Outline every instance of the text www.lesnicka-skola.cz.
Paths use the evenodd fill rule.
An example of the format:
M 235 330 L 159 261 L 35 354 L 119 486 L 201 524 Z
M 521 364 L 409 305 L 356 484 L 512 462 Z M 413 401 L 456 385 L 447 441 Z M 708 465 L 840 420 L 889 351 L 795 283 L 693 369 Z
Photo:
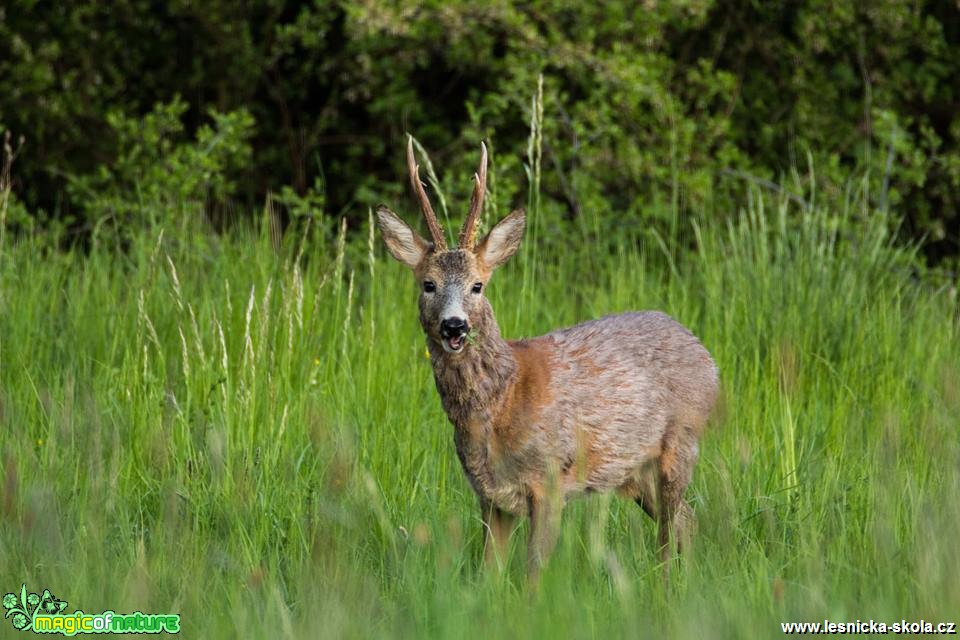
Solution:
M 881 622 L 870 620 L 857 620 L 853 622 L 834 622 L 826 619 L 821 622 L 786 622 L 780 623 L 784 634 L 918 634 L 957 634 L 956 623 L 950 622 L 944 622 L 936 623 L 923 620 L 915 621 L 903 620 L 891 623 Z

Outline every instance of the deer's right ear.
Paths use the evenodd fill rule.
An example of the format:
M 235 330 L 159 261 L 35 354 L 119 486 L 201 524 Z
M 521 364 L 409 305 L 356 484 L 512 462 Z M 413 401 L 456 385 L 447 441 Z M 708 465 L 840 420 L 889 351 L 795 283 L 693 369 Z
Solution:
M 416 267 L 430 248 L 430 244 L 416 233 L 394 213 L 381 204 L 377 209 L 377 215 L 379 226 L 383 235 L 386 246 L 394 258 L 412 268 Z

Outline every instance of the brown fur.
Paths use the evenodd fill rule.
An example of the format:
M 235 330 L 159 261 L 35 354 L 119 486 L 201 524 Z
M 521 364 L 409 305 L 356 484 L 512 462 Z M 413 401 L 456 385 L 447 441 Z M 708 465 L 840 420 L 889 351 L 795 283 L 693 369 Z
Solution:
M 523 425 L 536 423 L 540 418 L 543 408 L 550 405 L 555 397 L 550 387 L 551 373 L 554 363 L 547 345 L 539 342 L 524 341 L 508 343 L 517 366 L 515 383 L 510 387 L 502 407 L 494 420 L 494 429 L 497 437 L 509 441 L 511 432 L 522 431 Z
M 387 245 L 395 256 L 413 268 L 418 282 L 431 281 L 436 291 L 421 293 L 419 306 L 437 389 L 453 427 L 457 454 L 474 491 L 479 495 L 488 541 L 488 558 L 502 553 L 515 516 L 529 516 L 532 520 L 529 555 L 531 574 L 535 575 L 554 545 L 563 501 L 582 493 L 611 490 L 635 500 L 658 524 L 662 560 L 667 561 L 672 539 L 682 546 L 694 526 L 692 510 L 682 497 L 698 457 L 698 441 L 717 395 L 717 370 L 709 354 L 689 331 L 660 312 L 628 313 L 590 321 L 537 338 L 509 342 L 503 339 L 486 296 L 471 291 L 476 282 L 486 287 L 494 269 L 512 256 L 522 238 L 523 212 L 515 212 L 503 220 L 473 249 L 435 250 L 383 206 L 377 211 Z M 440 324 L 447 313 L 468 319 L 472 341 L 456 353 L 445 348 Z

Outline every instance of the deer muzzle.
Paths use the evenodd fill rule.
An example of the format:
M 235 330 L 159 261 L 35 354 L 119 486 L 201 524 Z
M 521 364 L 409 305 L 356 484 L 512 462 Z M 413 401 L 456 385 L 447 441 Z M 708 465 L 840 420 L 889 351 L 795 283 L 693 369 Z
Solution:
M 450 317 L 441 321 L 440 325 L 441 343 L 446 352 L 455 353 L 461 351 L 466 343 L 466 337 L 470 330 L 470 327 L 466 319 L 459 317 Z

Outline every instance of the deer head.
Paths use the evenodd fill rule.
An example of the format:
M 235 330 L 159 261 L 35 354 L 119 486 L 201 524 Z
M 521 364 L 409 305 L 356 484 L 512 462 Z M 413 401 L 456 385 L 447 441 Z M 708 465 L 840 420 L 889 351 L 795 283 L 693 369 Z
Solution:
M 493 271 L 511 257 L 519 246 L 523 234 L 525 219 L 523 209 L 515 210 L 495 225 L 480 242 L 476 243 L 477 223 L 483 207 L 487 172 L 487 149 L 481 142 L 480 166 L 474 177 L 475 183 L 469 212 L 460 233 L 457 248 L 448 250 L 445 237 L 420 179 L 413 149 L 413 139 L 408 137 L 407 160 L 410 180 L 433 241 L 425 240 L 383 204 L 377 208 L 378 221 L 388 250 L 398 260 L 412 269 L 421 289 L 419 300 L 420 320 L 427 337 L 441 345 L 446 353 L 457 354 L 467 348 L 467 336 L 473 331 L 483 331 L 486 323 L 493 322 L 493 315 L 484 293 Z

